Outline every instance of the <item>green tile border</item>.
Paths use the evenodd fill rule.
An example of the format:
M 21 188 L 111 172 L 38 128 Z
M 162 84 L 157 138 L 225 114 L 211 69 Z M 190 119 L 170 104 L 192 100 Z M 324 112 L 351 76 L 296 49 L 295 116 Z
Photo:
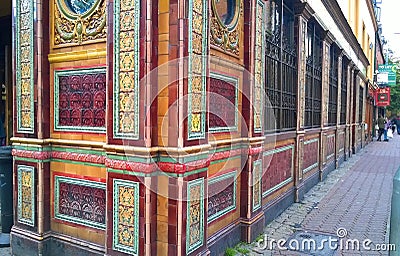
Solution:
M 253 96 L 258 88 L 260 90 L 261 96 L 259 100 L 254 99 L 252 104 L 256 104 L 259 106 L 254 107 L 253 114 L 253 120 L 254 132 L 259 133 L 263 131 L 264 120 L 263 116 L 264 100 L 263 96 L 265 92 L 264 86 L 265 82 L 265 43 L 265 18 L 266 14 L 265 7 L 265 2 L 261 0 L 257 0 L 256 9 L 256 32 L 260 26 L 263 33 L 259 34 L 261 37 L 261 45 L 257 45 L 257 38 L 255 41 L 255 48 L 261 47 L 261 56 L 258 56 L 256 48 L 255 51 L 255 62 L 260 62 L 261 68 L 261 72 L 260 76 L 261 80 L 258 85 L 256 78 L 256 68 L 257 64 L 255 65 L 254 74 L 254 84 L 253 89 L 254 91 Z M 257 117 L 256 109 L 258 109 L 260 120 L 260 124 L 261 125 L 257 126 L 256 121 L 256 115 Z M 262 13 L 262 19 L 257 19 L 257 15 L 260 8 Z
M 17 173 L 18 191 L 17 195 L 18 199 L 17 208 L 18 209 L 17 220 L 20 223 L 30 226 L 34 227 L 35 225 L 35 191 L 35 168 L 31 166 L 19 165 L 17 165 Z M 32 215 L 31 219 L 26 219 L 22 217 L 22 172 L 30 172 L 31 174 L 31 207 Z
M 188 182 L 187 187 L 187 208 L 186 235 L 186 253 L 187 255 L 193 252 L 202 246 L 203 246 L 204 236 L 204 182 L 204 178 L 198 178 L 200 179 L 193 180 Z M 199 236 L 200 240 L 199 240 L 190 246 L 190 242 L 189 239 L 191 234 L 190 233 L 190 210 L 191 200 L 190 189 L 195 186 L 200 186 L 200 196 L 199 201 L 200 207 L 199 212 L 199 219 L 200 217 L 199 224 L 200 228 L 199 232 L 200 232 Z
M 83 68 L 79 69 L 61 70 L 54 70 L 54 95 L 53 93 L 54 100 L 54 131 L 80 132 L 91 132 L 106 133 L 106 127 L 100 127 L 78 126 L 60 126 L 59 123 L 59 78 L 62 76 L 80 75 L 89 74 L 100 74 L 104 73 L 106 76 L 106 67 L 99 68 Z
M 253 162 L 252 179 L 252 198 L 253 196 L 252 203 L 252 212 L 254 212 L 260 208 L 261 208 L 262 202 L 262 183 L 261 185 L 263 168 L 262 161 L 262 159 L 259 159 Z M 257 185 L 259 186 L 259 190 L 257 194 L 256 195 L 256 191 L 255 186 Z M 257 204 L 255 199 L 257 199 L 258 203 Z M 259 169 L 257 174 L 257 168 Z
M 83 162 L 71 160 L 59 159 L 55 158 L 51 158 L 50 162 L 58 162 L 74 164 L 79 165 L 87 166 L 91 166 L 103 168 L 105 167 L 105 164 L 100 164 L 88 162 Z
M 120 100 L 119 96 L 120 90 L 120 35 L 121 31 L 120 30 L 121 8 L 120 6 L 121 0 L 115 0 L 114 4 L 114 61 L 113 72 L 114 76 L 113 80 L 114 84 L 113 86 L 114 90 L 113 97 L 113 134 L 114 138 L 121 139 L 139 140 L 139 96 L 140 92 L 139 75 L 140 70 L 139 68 L 140 54 L 139 50 L 140 46 L 140 0 L 134 0 L 134 21 L 135 23 L 133 28 L 134 32 L 134 50 L 135 55 L 134 59 L 135 63 L 134 80 L 134 103 L 135 107 L 134 122 L 135 124 L 134 131 L 129 133 L 123 132 L 120 131 Z
M 16 32 L 15 36 L 16 52 L 15 50 L 16 58 L 16 82 L 17 118 L 17 133 L 24 133 L 33 134 L 35 129 L 34 114 L 34 47 L 34 28 L 33 24 L 34 22 L 35 0 L 16 0 Z M 21 72 L 22 74 L 21 41 L 20 37 L 22 34 L 21 26 L 22 16 L 25 15 L 29 15 L 28 28 L 23 29 L 28 31 L 29 37 L 29 57 L 30 79 L 29 85 L 30 101 L 30 127 L 22 127 L 22 118 L 21 114 L 22 110 L 21 96 L 22 92 L 22 78 Z M 23 3 L 27 5 L 28 12 L 22 12 L 21 7 Z
M 208 5 L 206 0 L 199 0 L 202 1 L 203 12 L 202 15 L 203 23 L 202 32 L 203 30 L 202 39 L 202 55 L 194 53 L 193 48 L 193 35 L 194 11 L 193 0 L 189 0 L 188 3 L 189 16 L 188 17 L 188 74 L 188 120 L 187 124 L 188 134 L 188 140 L 200 139 L 204 139 L 206 136 L 205 132 L 206 120 L 206 93 L 207 75 L 206 71 L 208 58 L 206 57 L 207 53 L 208 43 L 208 24 Z M 193 77 L 192 66 L 194 56 L 202 59 L 202 92 L 201 107 L 202 109 L 201 114 L 200 127 L 201 127 L 199 132 L 193 132 L 191 128 L 192 118 L 192 79 Z
M 113 234 L 112 245 L 112 249 L 120 252 L 127 253 L 130 255 L 139 255 L 139 250 L 138 246 L 139 238 L 139 190 L 140 186 L 138 182 L 127 181 L 118 179 L 113 179 Z M 118 243 L 119 227 L 118 229 L 119 223 L 119 187 L 124 187 L 133 188 L 135 193 L 134 198 L 135 203 L 133 216 L 134 220 L 134 245 L 132 246 L 123 245 Z
M 23 157 L 19 157 L 13 156 L 14 160 L 22 161 L 26 162 L 37 163 L 48 163 L 52 161 L 49 159 L 43 160 L 39 159 L 27 158 Z
M 54 215 L 55 219 L 57 219 L 89 227 L 102 230 L 106 230 L 106 223 L 101 223 L 79 218 L 74 217 L 62 214 L 59 213 L 59 186 L 61 182 L 76 185 L 102 189 L 106 191 L 106 183 L 91 181 L 80 179 L 73 178 L 71 177 L 54 175 Z M 104 206 L 107 208 L 107 205 Z M 107 191 L 105 194 L 107 195 Z

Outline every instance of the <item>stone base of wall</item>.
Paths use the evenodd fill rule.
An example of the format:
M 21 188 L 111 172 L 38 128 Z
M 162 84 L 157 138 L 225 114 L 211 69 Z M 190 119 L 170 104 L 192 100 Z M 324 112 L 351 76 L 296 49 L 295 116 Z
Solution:
M 207 246 L 210 252 L 210 255 L 225 255 L 226 248 L 232 247 L 230 248 L 232 248 L 241 241 L 241 229 L 240 225 L 236 225 L 232 224 L 227 227 L 219 231 L 208 239 L 207 244 Z
M 321 181 L 325 180 L 327 176 L 331 171 L 335 170 L 335 160 L 328 162 L 320 172 L 320 179 Z
M 54 256 L 101 256 L 105 254 L 105 250 L 99 250 L 100 246 L 96 245 L 94 246 L 84 241 L 77 240 L 69 237 L 61 238 L 53 237 L 51 234 L 42 240 L 37 240 L 21 234 L 15 232 L 11 232 L 11 240 L 12 254 L 15 256 L 35 256 L 39 255 Z
M 304 199 L 304 195 L 313 187 L 319 182 L 319 172 L 317 171 L 315 171 L 312 175 L 303 180 L 303 181 L 297 188 L 298 200 L 300 201 Z
M 342 152 L 342 155 L 338 158 L 337 163 L 338 161 L 338 166 L 336 167 L 340 167 L 344 161 L 348 160 L 346 159 L 344 154 Z
M 265 217 L 265 225 L 266 225 L 276 218 L 278 216 L 287 208 L 295 202 L 295 188 L 293 187 L 283 194 L 277 198 L 276 198 L 264 206 L 263 209 Z

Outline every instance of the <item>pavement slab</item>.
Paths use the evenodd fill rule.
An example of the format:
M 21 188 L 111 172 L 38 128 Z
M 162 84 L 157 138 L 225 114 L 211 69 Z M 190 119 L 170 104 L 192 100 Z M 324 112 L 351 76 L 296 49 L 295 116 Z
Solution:
M 335 170 L 330 173 L 325 180 L 319 183 L 308 192 L 300 203 L 295 203 L 269 224 L 265 228 L 262 242 L 273 239 L 277 240 L 282 239 L 286 241 L 293 237 L 295 232 L 305 231 L 317 234 L 323 233 L 329 234 L 332 239 L 337 239 L 335 255 L 389 255 L 389 250 L 371 251 L 376 245 L 388 247 L 389 235 L 388 229 L 390 217 L 392 188 L 394 175 L 400 165 L 400 135 L 396 135 L 388 142 L 380 142 L 374 141 L 370 143 L 358 153 L 354 155 Z M 241 245 L 251 251 L 249 255 L 325 255 L 322 251 L 318 252 L 318 250 L 310 252 L 287 250 L 280 248 L 276 245 L 271 248 L 260 248 L 260 243 L 255 242 L 251 244 L 243 244 Z M 293 227 L 298 222 L 297 228 Z M 367 243 L 364 249 L 363 243 Z

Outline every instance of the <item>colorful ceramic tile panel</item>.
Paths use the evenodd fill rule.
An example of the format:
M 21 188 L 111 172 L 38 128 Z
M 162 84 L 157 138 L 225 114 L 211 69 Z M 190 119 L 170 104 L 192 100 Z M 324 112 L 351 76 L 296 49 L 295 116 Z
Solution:
M 107 28 L 106 27 L 106 0 L 87 0 L 83 1 L 73 0 L 56 0 L 54 4 L 54 47 L 62 47 L 74 45 L 78 45 L 92 43 L 105 40 Z
M 264 165 L 263 168 L 262 185 L 263 197 L 277 190 L 289 182 L 293 180 L 294 158 L 294 145 L 289 145 L 277 148 L 276 149 L 264 152 L 263 157 L 263 161 Z
M 236 171 L 234 171 L 209 179 L 208 184 L 208 216 L 207 221 L 209 223 L 232 211 L 236 209 L 236 187 L 237 183 Z
M 96 182 L 92 181 L 60 176 L 56 175 L 54 179 L 55 182 L 54 197 L 55 202 L 54 213 L 55 218 L 61 220 L 98 229 L 105 229 L 106 221 L 105 223 L 106 213 L 106 184 L 101 182 Z
M 16 71 L 17 115 L 17 132 L 22 133 L 34 133 L 34 65 L 33 34 L 34 0 L 17 0 L 16 5 L 16 21 L 17 19 L 16 28 Z
M 64 131 L 105 131 L 106 103 L 106 68 L 98 68 L 96 69 L 64 70 L 60 71 L 55 71 L 55 87 L 54 91 L 55 107 L 54 114 L 55 112 L 54 129 Z
M 25 224 L 30 226 L 34 226 L 35 224 L 35 182 L 34 167 L 21 165 L 18 165 L 17 168 L 18 190 L 18 216 L 17 218 L 19 223 Z
M 209 130 L 213 132 L 220 132 L 233 131 L 237 130 L 238 120 L 238 80 L 232 77 L 225 76 L 219 74 L 211 73 L 209 95 Z
M 257 210 L 261 207 L 262 202 L 261 189 L 262 166 L 262 159 L 260 159 L 253 162 L 253 169 L 252 178 L 253 176 L 252 182 L 253 204 L 253 212 Z
M 264 86 L 265 80 L 264 76 L 265 72 L 264 58 L 265 54 L 265 16 L 265 6 L 264 1 L 259 0 L 257 1 L 256 16 L 256 26 L 255 55 L 254 86 L 253 112 L 254 126 L 254 132 L 262 132 L 262 123 L 264 95 Z
M 139 225 L 139 183 L 135 182 L 114 179 L 113 182 L 113 229 L 113 242 L 112 244 L 113 250 L 119 251 L 131 255 L 138 255 Z
M 206 89 L 207 41 L 207 0 L 191 0 L 189 3 L 189 10 L 192 10 L 189 14 L 189 57 L 188 80 L 188 89 L 189 93 L 188 106 L 189 110 L 188 119 L 188 139 L 194 139 L 205 138 Z
M 139 75 L 139 34 L 140 12 L 140 0 L 116 0 L 114 3 L 115 20 L 114 29 L 114 93 L 114 138 L 139 139 Z
M 240 20 L 242 12 L 242 1 L 240 0 L 235 1 L 219 0 L 211 0 L 212 9 L 211 7 L 210 24 L 211 38 L 210 42 L 213 47 L 221 50 L 227 53 L 232 54 L 237 57 L 239 57 L 240 41 Z
M 200 179 L 189 181 L 187 187 L 187 207 L 186 246 L 186 251 L 188 255 L 203 245 L 204 235 L 204 178 L 200 178 Z
M 327 144 L 326 142 L 327 150 L 327 156 L 326 158 L 327 160 L 333 157 L 334 157 L 335 153 L 336 142 L 335 141 L 335 134 L 332 134 L 327 136 Z
M 319 163 L 319 139 L 318 138 L 314 139 L 308 140 L 304 142 L 304 147 L 303 166 L 303 173 L 305 173 L 317 167 Z

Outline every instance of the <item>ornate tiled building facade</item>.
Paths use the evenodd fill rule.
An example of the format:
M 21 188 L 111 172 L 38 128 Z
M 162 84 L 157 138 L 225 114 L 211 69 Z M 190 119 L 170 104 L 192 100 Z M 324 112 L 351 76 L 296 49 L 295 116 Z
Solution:
M 12 229 L 12 246 L 14 255 L 38 254 L 45 255 L 219 255 L 239 241 L 252 242 L 262 231 L 264 225 L 291 203 L 300 200 L 304 193 L 365 144 L 363 125 L 363 102 L 369 81 L 362 71 L 371 65 L 342 14 L 337 1 L 322 0 L 312 6 L 304 1 L 268 0 L 87 0 L 17 0 L 15 4 L 15 118 L 13 143 L 15 224 Z

